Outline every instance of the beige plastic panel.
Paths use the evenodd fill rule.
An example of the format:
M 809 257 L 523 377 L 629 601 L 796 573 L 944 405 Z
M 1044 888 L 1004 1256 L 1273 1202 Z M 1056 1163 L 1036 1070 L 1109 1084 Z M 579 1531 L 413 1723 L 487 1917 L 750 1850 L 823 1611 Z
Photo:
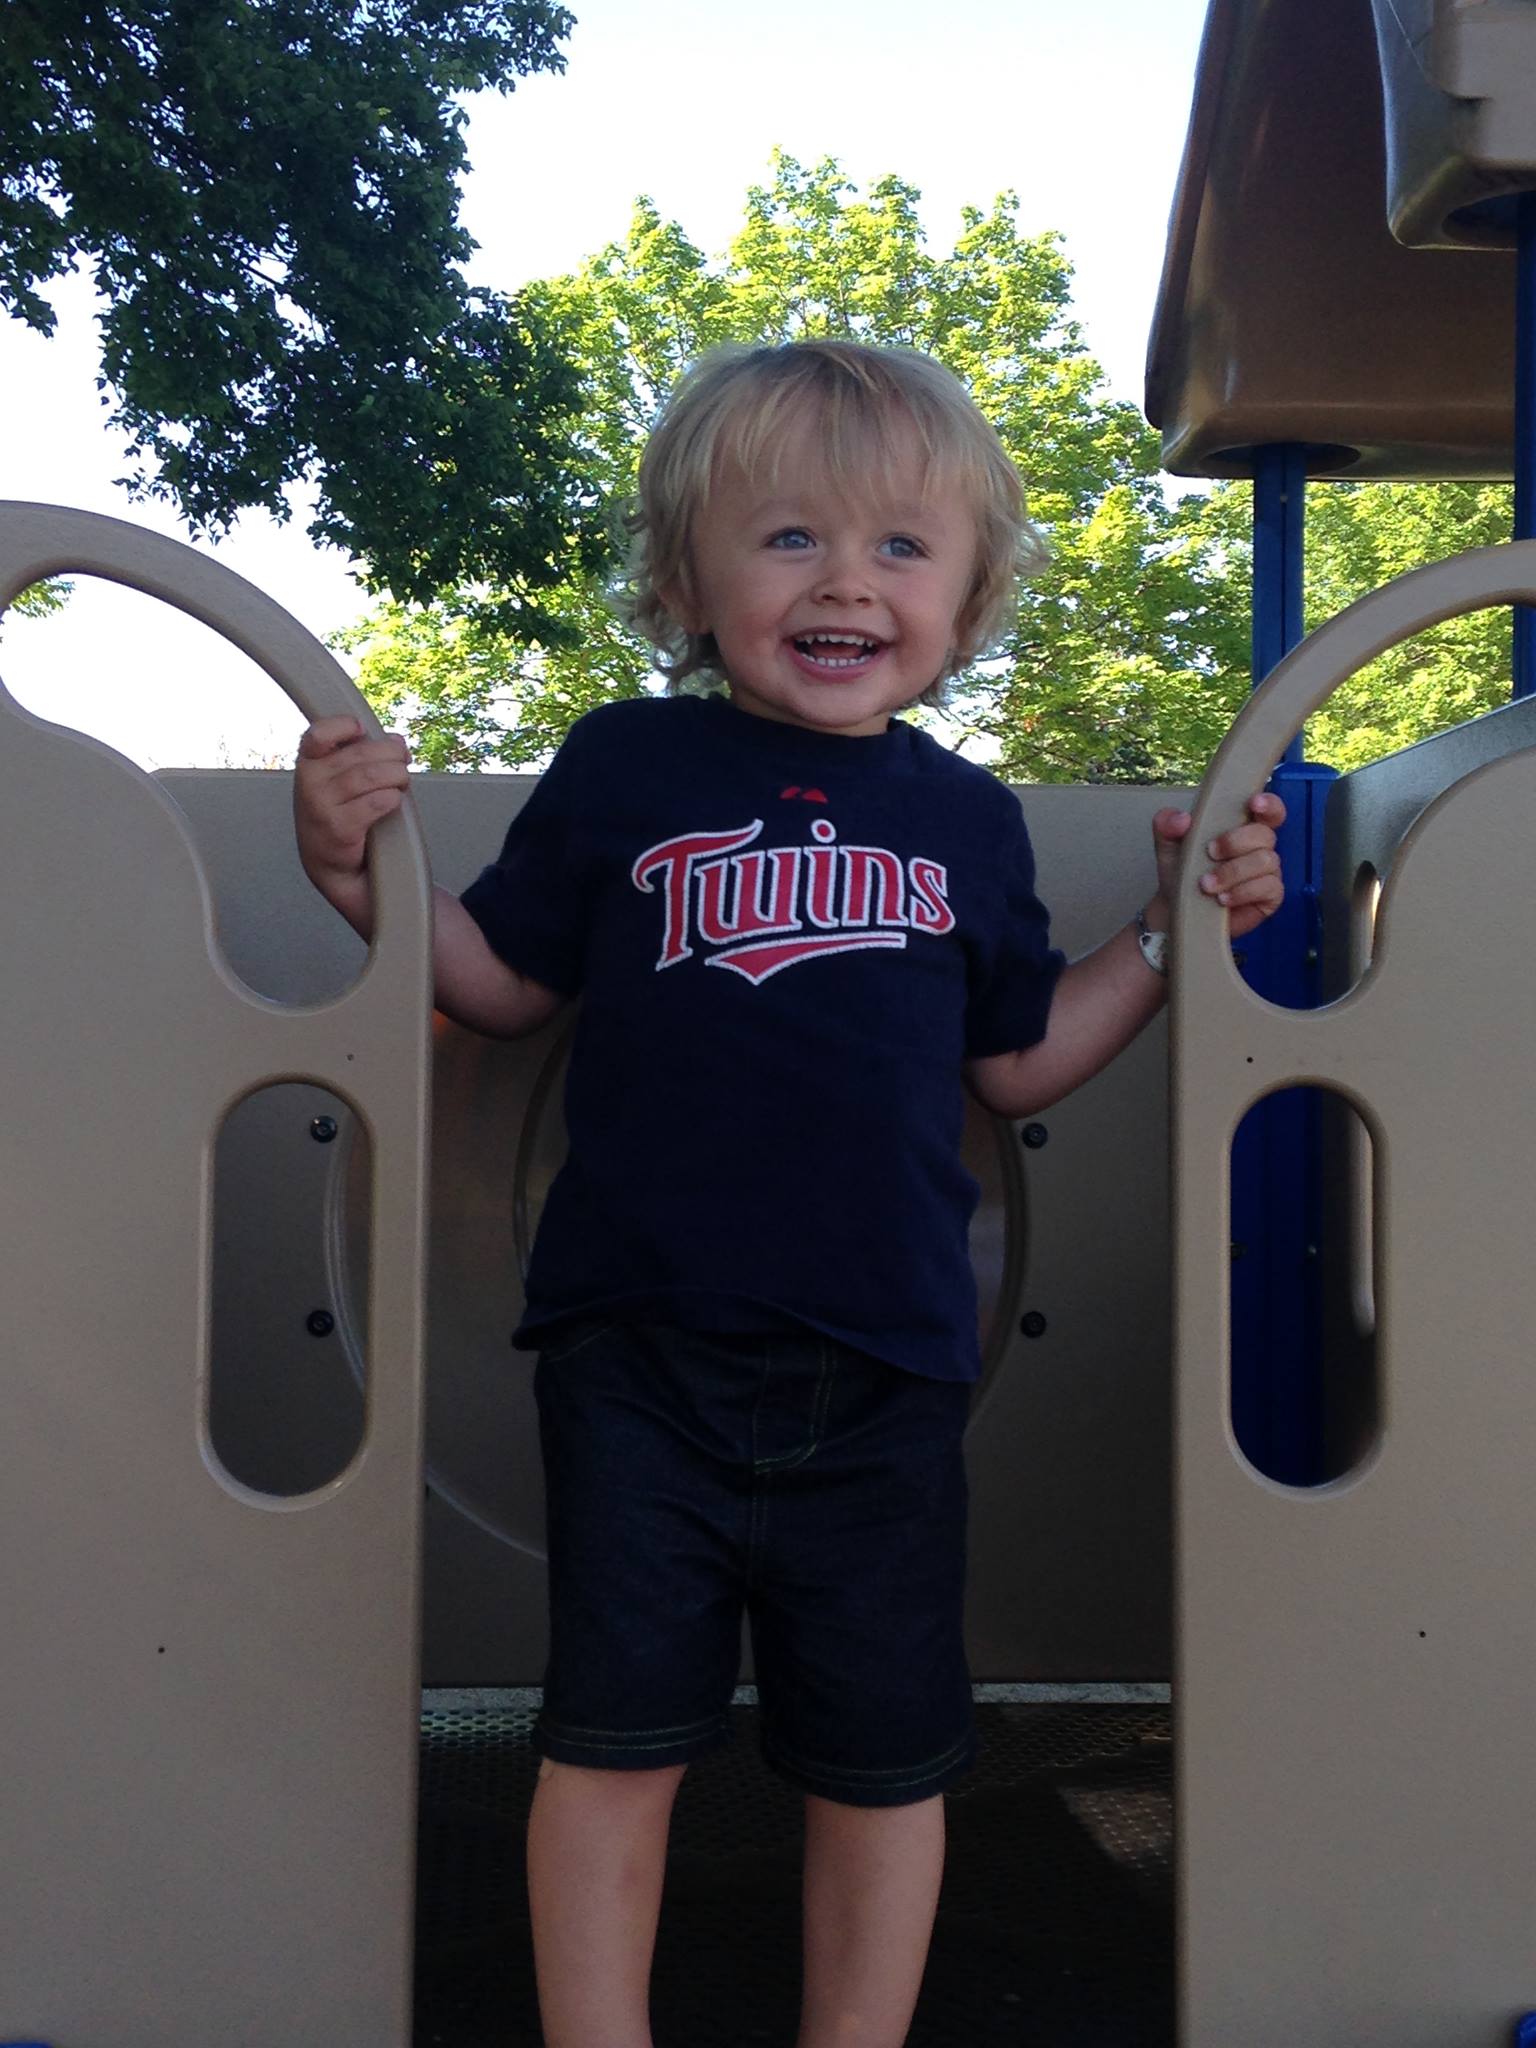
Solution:
M 1369 867 L 1378 878 L 1387 876 L 1405 833 L 1429 803 L 1479 766 L 1536 743 L 1536 696 L 1516 700 L 1339 778 L 1328 791 L 1324 901 L 1341 909 L 1355 897 L 1362 868 Z M 1343 915 L 1325 919 L 1324 980 L 1331 994 L 1343 994 L 1355 977 L 1360 935 Z
M 360 982 L 340 999 L 295 1010 L 251 993 L 221 955 L 205 877 L 181 816 L 162 788 L 103 745 L 32 716 L 0 691 L 0 944 L 6 991 L 0 1022 L 0 1408 L 0 1609 L 5 1671 L 0 1693 L 0 2032 L 74 2048 L 403 2048 L 408 2040 L 415 1769 L 428 896 L 419 832 L 408 814 L 375 835 L 380 932 Z M 357 1459 L 327 1487 L 283 1502 L 236 1486 L 217 1465 L 206 1428 L 212 1156 L 221 1119 L 252 1088 L 288 1079 L 320 1083 L 366 1118 L 376 1167 L 366 1430 Z M 0 506 L 0 607 L 45 574 L 95 573 L 149 592 L 201 619 L 246 651 L 311 714 L 366 711 L 333 659 L 278 606 L 192 550 L 113 520 L 46 507 Z
M 1411 249 L 1513 248 L 1516 240 L 1513 207 L 1489 205 L 1536 183 L 1536 11 L 1527 0 L 1371 0 L 1381 56 L 1387 147 L 1387 211 L 1393 233 Z
M 1375 906 L 1408 830 L 1430 803 L 1483 764 L 1536 744 L 1536 698 L 1525 697 L 1339 778 L 1328 791 L 1323 888 L 1323 987 L 1330 1000 L 1353 986 L 1372 953 Z M 1320 1301 L 1328 1345 L 1329 1375 L 1322 1417 L 1328 1470 L 1343 1470 L 1377 1434 L 1376 1321 L 1371 1271 L 1372 1217 L 1369 1147 L 1358 1119 L 1338 1098 L 1323 1102 L 1320 1126 L 1325 1242 L 1330 1250 L 1320 1269 Z
M 1148 418 L 1162 431 L 1165 467 L 1183 475 L 1248 476 L 1254 446 L 1281 441 L 1306 445 L 1313 475 L 1372 477 L 1506 477 L 1512 473 L 1514 259 L 1495 250 L 1405 248 L 1388 226 L 1383 71 L 1369 0 L 1211 0 L 1149 348 L 1145 401 Z M 1427 106 L 1401 94 L 1395 102 L 1394 150 L 1418 135 L 1429 153 L 1443 150 L 1445 94 L 1426 86 Z M 1536 32 L 1536 9 L 1478 0 L 1469 15 L 1521 14 L 1527 53 Z M 1536 58 L 1526 54 L 1509 90 L 1528 96 Z M 1536 134 L 1524 158 L 1536 165 Z
M 1166 1678 L 1168 1669 L 1168 1271 L 1165 1052 L 1159 1027 L 1088 1087 L 1040 1118 L 1048 1142 L 1026 1148 L 1015 1126 L 972 1113 L 966 1154 L 983 1190 L 972 1246 L 988 1330 L 988 1378 L 968 1435 L 973 1512 L 970 1647 L 976 1676 L 989 1679 Z M 521 1044 L 496 1044 L 437 1021 L 424 1653 L 428 1684 L 537 1683 L 545 1656 L 542 1496 L 529 1358 L 507 1346 L 520 1306 L 520 1261 L 563 1146 L 559 1092 L 564 1024 Z M 293 852 L 286 777 L 264 773 L 180 771 L 162 778 L 188 817 L 219 898 L 228 955 L 251 984 L 292 1002 L 344 984 L 362 959 L 362 946 L 306 885 Z M 350 1293 L 361 1283 L 345 1136 L 321 1149 L 307 1139 L 308 1101 L 271 1099 L 264 1131 L 231 1166 L 231 1257 L 244 1265 L 268 1255 L 261 1320 L 218 1330 L 221 1363 L 238 1371 L 242 1344 L 274 1328 L 288 1332 L 280 1368 L 288 1383 L 346 1374 L 345 1323 L 318 1343 L 304 1329 L 317 1285 L 316 1241 L 342 1246 L 336 1282 Z M 1022 792 L 1057 930 L 1070 951 L 1099 942 L 1150 885 L 1150 816 L 1177 794 L 1155 789 L 1051 787 Z M 420 816 L 439 880 L 458 889 L 493 855 L 534 777 L 418 777 Z M 1019 1320 L 1030 1309 L 1046 1318 L 1042 1336 L 1024 1337 Z M 269 1442 L 277 1417 L 250 1416 L 252 1435 Z
M 1320 1012 L 1275 1010 L 1245 989 L 1190 874 L 1179 909 L 1180 970 L 1174 991 L 1178 1808 L 1182 2048 L 1502 2048 L 1536 1988 L 1536 1784 L 1530 1771 L 1529 1707 L 1536 1676 L 1530 1576 L 1536 1533 L 1530 1454 L 1536 1439 L 1536 1265 L 1530 1254 L 1530 1196 L 1536 1129 L 1526 1038 L 1536 1007 L 1536 897 L 1523 885 L 1532 865 L 1536 750 L 1480 765 L 1422 811 L 1398 848 L 1382 899 L 1372 966 L 1355 991 Z M 1367 1119 L 1375 1151 L 1375 1309 L 1383 1424 L 1371 1450 L 1343 1479 L 1309 1493 L 1281 1488 L 1248 1468 L 1231 1437 L 1228 1395 L 1228 1152 L 1232 1131 L 1255 1098 L 1298 1082 L 1337 1090 Z M 1475 552 L 1403 578 L 1343 613 L 1291 655 L 1257 693 L 1217 756 L 1196 812 L 1195 840 L 1231 824 L 1303 719 L 1365 661 L 1430 623 L 1485 605 L 1536 598 L 1536 542 Z

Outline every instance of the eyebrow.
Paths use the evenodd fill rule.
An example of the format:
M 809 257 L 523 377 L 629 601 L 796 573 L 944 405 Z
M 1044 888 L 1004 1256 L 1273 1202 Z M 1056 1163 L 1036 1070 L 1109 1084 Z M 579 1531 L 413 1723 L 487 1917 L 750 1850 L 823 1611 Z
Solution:
M 943 516 L 933 504 L 924 505 L 914 502 L 876 508 L 879 523 L 894 526 L 919 525 Z M 805 499 L 780 496 L 752 503 L 751 510 L 753 519 L 788 518 L 806 512 Z

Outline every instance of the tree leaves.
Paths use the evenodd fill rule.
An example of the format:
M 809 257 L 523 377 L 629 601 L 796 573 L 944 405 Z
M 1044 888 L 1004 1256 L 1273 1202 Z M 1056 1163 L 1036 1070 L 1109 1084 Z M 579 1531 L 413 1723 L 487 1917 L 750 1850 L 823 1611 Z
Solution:
M 71 582 L 54 579 L 35 584 L 19 593 L 7 610 L 8 615 L 38 618 L 51 615 L 62 609 L 72 594 L 74 586 Z
M 82 260 L 102 293 L 102 387 L 136 457 L 131 487 L 175 502 L 194 529 L 219 533 L 247 506 L 287 518 L 286 486 L 307 477 L 317 482 L 322 507 L 311 532 L 362 559 L 370 587 L 420 601 L 453 584 L 496 586 L 492 611 L 508 631 L 546 630 L 539 594 L 563 573 L 570 549 L 591 556 L 594 507 L 571 432 L 579 382 L 526 303 L 467 288 L 459 268 L 474 246 L 457 221 L 464 117 L 451 96 L 564 64 L 557 45 L 572 17 L 544 0 L 115 0 L 16 0 L 0 50 L 0 305 L 47 333 L 54 317 L 39 288 Z
M 1503 607 L 1454 619 L 1393 649 L 1351 678 L 1308 725 L 1308 753 L 1346 772 L 1508 700 L 1510 685 L 1510 613 Z M 1505 541 L 1512 532 L 1512 492 L 1505 484 L 1435 483 L 1403 484 L 1321 484 L 1308 488 L 1307 609 L 1309 624 L 1318 623 L 1389 578 L 1471 547 Z

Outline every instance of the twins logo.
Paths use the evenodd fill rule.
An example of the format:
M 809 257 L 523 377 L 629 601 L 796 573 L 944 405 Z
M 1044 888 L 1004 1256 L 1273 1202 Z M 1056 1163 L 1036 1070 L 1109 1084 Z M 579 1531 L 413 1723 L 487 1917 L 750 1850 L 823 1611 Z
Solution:
M 755 985 L 799 962 L 849 951 L 905 949 L 910 933 L 939 937 L 953 930 L 956 922 L 947 900 L 947 871 L 942 865 L 916 856 L 906 861 L 884 848 L 836 845 L 836 827 L 819 817 L 809 827 L 814 844 L 745 852 L 764 830 L 761 818 L 737 830 L 685 833 L 649 848 L 632 865 L 632 882 L 642 893 L 662 892 L 665 909 L 664 937 L 657 972 L 693 957 L 696 942 L 710 948 L 703 964 L 733 970 Z

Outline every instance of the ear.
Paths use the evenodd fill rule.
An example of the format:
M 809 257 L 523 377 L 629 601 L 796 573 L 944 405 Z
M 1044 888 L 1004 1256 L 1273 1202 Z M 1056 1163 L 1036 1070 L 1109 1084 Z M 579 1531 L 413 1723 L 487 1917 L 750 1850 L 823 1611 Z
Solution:
M 707 633 L 708 627 L 692 589 L 692 580 L 685 567 L 676 578 L 658 588 L 657 595 L 662 605 L 675 624 L 685 632 L 697 636 Z

